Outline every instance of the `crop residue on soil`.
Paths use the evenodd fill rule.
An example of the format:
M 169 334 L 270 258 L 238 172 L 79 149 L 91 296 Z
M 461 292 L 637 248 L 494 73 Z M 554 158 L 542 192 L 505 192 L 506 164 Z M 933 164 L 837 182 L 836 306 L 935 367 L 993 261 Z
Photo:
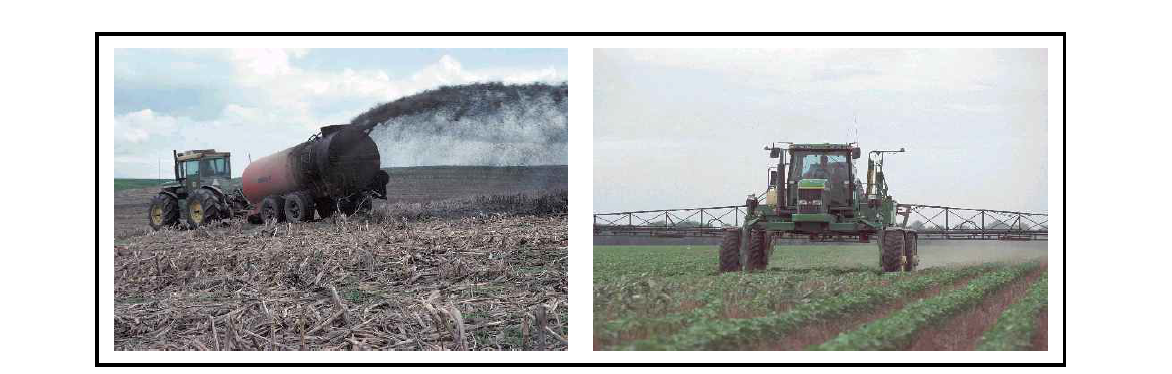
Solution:
M 446 213 L 424 214 L 392 206 L 369 218 L 255 227 L 238 220 L 212 229 L 158 232 L 126 238 L 115 248 L 115 348 L 128 350 L 565 350 L 567 330 L 567 216 L 540 210 L 565 202 L 562 194 L 544 198 L 509 197 L 417 206 L 425 212 L 442 207 L 452 208 Z M 529 207 L 534 214 L 506 214 L 473 207 L 484 202 L 496 202 L 498 207 Z

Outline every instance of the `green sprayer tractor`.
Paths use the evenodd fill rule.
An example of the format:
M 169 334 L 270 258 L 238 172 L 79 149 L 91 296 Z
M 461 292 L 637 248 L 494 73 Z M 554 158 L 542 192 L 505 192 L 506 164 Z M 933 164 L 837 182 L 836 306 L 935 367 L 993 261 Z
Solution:
M 883 170 L 884 156 L 889 153 L 905 152 L 903 148 L 895 151 L 871 151 L 868 155 L 868 165 L 865 186 L 857 177 L 854 161 L 861 157 L 861 151 L 856 144 L 807 144 L 776 143 L 765 147 L 771 158 L 779 159 L 777 165 L 769 168 L 765 201 L 762 205 L 757 194 L 751 194 L 746 201 L 746 217 L 742 227 L 726 230 L 720 252 L 720 272 L 765 270 L 773 250 L 773 240 L 783 234 L 809 236 L 811 240 L 832 236 L 857 236 L 860 242 L 868 242 L 873 235 L 878 241 L 881 268 L 886 272 L 913 271 L 918 264 L 916 231 L 905 228 L 907 212 L 899 212 L 895 201 L 889 194 Z M 904 215 L 903 223 L 895 224 L 896 215 Z M 787 149 L 777 144 L 789 144 Z

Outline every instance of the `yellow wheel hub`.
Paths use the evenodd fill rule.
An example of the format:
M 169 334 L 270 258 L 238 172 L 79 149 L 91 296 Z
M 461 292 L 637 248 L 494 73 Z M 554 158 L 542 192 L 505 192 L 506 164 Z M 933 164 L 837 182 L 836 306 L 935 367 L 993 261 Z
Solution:
M 196 201 L 189 204 L 190 216 L 194 222 L 198 223 L 202 223 L 203 217 L 203 211 L 202 206 L 200 202 Z
M 151 216 L 152 222 L 156 225 L 162 225 L 162 215 L 163 215 L 161 206 L 156 206 L 151 208 Z

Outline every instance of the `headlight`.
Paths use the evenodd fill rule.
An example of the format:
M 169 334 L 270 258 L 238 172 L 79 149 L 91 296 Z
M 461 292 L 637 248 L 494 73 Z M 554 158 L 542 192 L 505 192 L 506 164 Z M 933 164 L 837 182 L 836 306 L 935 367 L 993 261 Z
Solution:
M 808 203 L 808 201 L 806 200 L 798 200 L 798 204 L 801 205 L 807 205 Z
M 814 200 L 810 202 L 814 205 L 822 205 L 822 201 L 820 200 Z

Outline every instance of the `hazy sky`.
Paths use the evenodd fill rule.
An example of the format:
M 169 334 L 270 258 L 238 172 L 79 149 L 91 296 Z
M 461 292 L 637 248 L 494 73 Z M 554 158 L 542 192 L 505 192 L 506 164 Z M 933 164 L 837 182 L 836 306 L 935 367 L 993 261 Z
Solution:
M 233 174 L 239 177 L 247 163 L 249 153 L 256 159 L 304 141 L 325 125 L 347 123 L 351 118 L 380 103 L 443 85 L 491 81 L 510 83 L 557 82 L 567 81 L 567 55 L 565 49 L 245 49 L 116 49 L 114 57 L 114 171 L 116 177 L 156 178 L 161 157 L 164 178 L 169 178 L 171 150 L 212 148 L 233 153 Z
M 764 191 L 768 166 L 777 164 L 762 147 L 774 141 L 847 143 L 854 140 L 855 117 L 862 151 L 907 148 L 907 153 L 888 155 L 885 170 L 893 196 L 900 202 L 1036 212 L 1047 211 L 1047 62 L 1045 49 L 915 49 L 683 50 L 649 49 L 632 50 L 596 49 L 594 53 L 594 211 L 603 212 L 742 204 L 747 193 Z M 866 153 L 857 167 L 860 174 L 866 171 Z

